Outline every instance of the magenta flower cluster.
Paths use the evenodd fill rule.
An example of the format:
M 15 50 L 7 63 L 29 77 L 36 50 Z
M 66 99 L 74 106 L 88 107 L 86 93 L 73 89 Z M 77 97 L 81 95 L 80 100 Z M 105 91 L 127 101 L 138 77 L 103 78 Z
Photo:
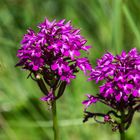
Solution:
M 102 84 L 99 88 L 99 93 L 95 95 L 89 95 L 91 94 L 85 95 L 89 98 L 86 100 L 82 102 L 85 106 L 85 117 L 84 122 L 88 120 L 90 118 L 94 118 L 96 122 L 104 123 L 108 123 L 112 125 L 112 130 L 114 131 L 118 129 L 119 129 L 120 132 L 123 132 L 129 128 L 131 124 L 134 114 L 136 111 L 140 110 L 140 54 L 135 47 L 127 53 L 124 51 L 119 55 L 115 56 L 108 52 L 100 59 L 97 60 L 97 64 L 95 68 L 91 71 L 89 80 L 95 80 L 98 84 L 100 80 Z M 91 104 L 95 104 L 98 102 L 102 103 L 112 108 L 106 113 L 101 113 L 103 112 L 98 113 L 94 112 L 92 113 L 87 111 L 87 109 Z M 102 122 L 98 121 L 96 117 L 103 117 L 104 121 Z M 114 117 L 111 116 L 113 115 Z M 120 121 L 117 120 L 119 119 Z
M 94 70 L 93 68 L 89 79 L 90 80 L 95 80 L 97 84 L 99 81 L 103 81 L 103 85 L 100 86 L 100 94 L 97 95 L 97 97 L 90 95 L 91 96 L 88 95 L 88 102 L 86 106 L 91 104 L 91 102 L 93 103 L 97 102 L 97 98 L 98 98 L 98 100 L 106 102 L 106 104 L 110 105 L 111 107 L 116 108 L 120 107 L 119 104 L 123 104 L 123 107 L 126 108 L 126 107 L 134 105 L 136 100 L 140 98 L 140 53 L 134 48 L 127 53 L 124 51 L 122 51 L 121 55 L 117 55 L 115 56 L 110 53 L 106 53 L 102 58 L 97 60 L 97 65 Z M 84 100 L 84 105 L 87 101 L 85 102 Z
M 80 35 L 80 30 L 78 29 L 73 28 L 70 21 L 66 23 L 65 24 L 65 19 L 58 21 L 58 22 L 55 20 L 51 22 L 47 19 L 45 19 L 45 21 L 37 26 L 39 30 L 37 33 L 31 29 L 29 29 L 27 34 L 25 34 L 21 43 L 21 49 L 18 50 L 19 64 L 18 62 L 17 66 L 22 66 L 22 68 L 30 71 L 42 74 L 47 73 L 45 74 L 51 76 L 58 75 L 56 76 L 60 78 L 60 80 L 65 81 L 70 84 L 70 80 L 76 78 L 75 74 L 79 69 L 83 71 L 86 75 L 87 71 L 87 70 L 91 70 L 91 66 L 89 63 L 88 59 L 85 57 L 80 57 L 81 55 L 81 50 L 86 51 L 88 51 L 90 47 L 85 45 L 86 41 L 85 38 Z
M 21 42 L 21 47 L 18 51 L 17 55 L 19 59 L 19 61 L 16 66 L 21 66 L 23 70 L 24 69 L 30 71 L 29 77 L 36 81 L 41 90 L 45 95 L 45 97 L 42 97 L 41 100 L 49 102 L 51 102 L 57 99 L 61 96 L 63 95 L 65 89 L 67 84 L 70 83 L 71 79 L 72 79 L 76 78 L 76 74 L 79 70 L 83 71 L 85 75 L 89 75 L 87 71 L 91 71 L 93 69 L 92 68 L 87 57 L 82 57 L 81 55 L 81 51 L 88 52 L 88 51 L 91 47 L 85 45 L 87 41 L 84 37 L 80 35 L 80 30 L 75 28 L 71 25 L 71 21 L 65 22 L 65 19 L 58 21 L 54 20 L 51 22 L 47 19 L 45 19 L 45 21 L 37 26 L 39 31 L 35 32 L 34 30 L 30 29 L 26 30 L 29 31 L 24 36 L 22 41 Z M 56 94 L 55 92 L 57 88 L 58 93 Z

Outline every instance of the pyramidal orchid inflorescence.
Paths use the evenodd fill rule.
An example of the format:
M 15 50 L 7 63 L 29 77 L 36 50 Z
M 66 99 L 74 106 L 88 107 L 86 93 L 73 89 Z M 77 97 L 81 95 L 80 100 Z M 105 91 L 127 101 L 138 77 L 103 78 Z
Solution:
M 76 73 L 80 70 L 81 70 L 86 74 L 87 74 L 87 70 L 92 70 L 91 66 L 87 57 L 81 57 L 81 51 L 83 51 L 87 52 L 90 48 L 90 46 L 86 46 L 85 43 L 87 42 L 85 38 L 80 35 L 80 30 L 75 28 L 71 25 L 71 21 L 65 22 L 65 19 L 58 21 L 54 20 L 51 22 L 47 19 L 45 19 L 45 21 L 36 27 L 40 30 L 37 32 L 33 31 L 35 30 L 29 29 L 27 30 L 27 34 L 25 34 L 22 41 L 21 42 L 21 47 L 18 51 L 17 55 L 19 59 L 19 61 L 16 66 L 21 66 L 23 70 L 24 69 L 30 71 L 30 73 L 28 77 L 30 77 L 35 80 L 38 84 L 43 93 L 47 96 L 44 97 L 40 99 L 46 101 L 51 101 L 58 98 L 62 95 L 67 84 L 71 82 L 71 79 L 75 79 L 76 77 Z M 58 93 L 57 95 L 54 95 L 54 91 L 58 88 L 59 88 Z M 44 85 L 47 84 L 47 87 Z M 46 88 L 49 87 L 49 89 Z
M 113 125 L 113 129 L 118 129 L 121 131 L 128 129 L 131 123 L 133 116 L 136 111 L 140 110 L 140 53 L 136 50 L 138 49 L 134 48 L 127 53 L 124 51 L 119 55 L 114 56 L 114 55 L 108 52 L 100 59 L 97 60 L 97 64 L 95 68 L 93 69 L 92 69 L 89 80 L 95 80 L 97 84 L 100 81 L 102 81 L 102 85 L 99 86 L 99 94 L 93 95 L 87 95 L 88 99 L 82 102 L 85 106 L 85 111 L 86 115 L 84 121 L 87 121 L 89 117 L 94 117 L 96 121 L 96 117 L 101 117 L 105 118 L 103 123 L 109 122 Z M 105 113 L 97 113 L 93 112 L 93 113 L 87 111 L 88 106 L 98 103 L 99 102 L 100 102 L 110 107 L 111 109 L 110 111 L 104 114 Z M 119 118 L 122 121 L 118 121 Z

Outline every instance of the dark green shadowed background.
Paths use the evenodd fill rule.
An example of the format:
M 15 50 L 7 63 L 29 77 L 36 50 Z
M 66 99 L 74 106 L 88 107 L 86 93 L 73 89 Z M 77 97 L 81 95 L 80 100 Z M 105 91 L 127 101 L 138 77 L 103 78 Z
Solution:
M 51 119 L 51 114 L 45 102 L 39 100 L 43 95 L 38 88 L 35 82 L 26 78 L 28 76 L 28 72 L 22 71 L 18 68 L 14 67 L 18 60 L 16 56 L 17 51 L 20 46 L 20 42 L 28 27 L 30 27 L 36 30 L 36 25 L 41 22 L 42 22 L 46 16 L 49 20 L 66 18 L 67 21 L 72 19 L 72 24 L 76 27 L 81 29 L 81 33 L 88 40 L 87 44 L 93 46 L 89 54 L 89 57 L 93 65 L 95 66 L 96 59 L 103 55 L 106 51 L 110 51 L 115 54 L 120 53 L 122 49 L 127 51 L 136 46 L 140 52 L 140 0 L 0 0 L 0 140 L 53 140 L 53 135 Z M 97 85 L 93 82 L 87 82 L 87 79 L 81 71 L 77 76 L 77 79 L 72 81 L 72 82 L 67 88 L 64 95 L 57 103 L 58 107 L 58 114 L 60 126 L 61 140 L 118 140 L 119 136 L 118 133 L 114 133 L 108 125 L 101 125 L 96 123 L 92 120 L 84 124 L 82 123 L 83 115 L 83 106 L 81 103 L 85 98 L 84 93 L 98 93 Z M 127 133 L 127 140 L 138 140 L 140 136 L 140 115 L 137 113 L 134 118 L 133 124 Z M 90 108 L 91 110 L 104 112 L 108 109 L 99 104 L 96 108 Z

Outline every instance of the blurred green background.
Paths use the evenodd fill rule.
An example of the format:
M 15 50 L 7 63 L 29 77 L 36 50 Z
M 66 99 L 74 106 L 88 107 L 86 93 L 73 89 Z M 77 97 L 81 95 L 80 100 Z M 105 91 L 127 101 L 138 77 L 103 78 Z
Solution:
M 30 79 L 27 79 L 28 72 L 22 71 L 18 68 L 14 67 L 18 60 L 16 56 L 17 51 L 20 46 L 20 42 L 23 36 L 26 32 L 27 28 L 31 27 L 35 29 L 37 24 L 43 21 L 46 16 L 49 20 L 66 18 L 67 21 L 72 19 L 72 23 L 76 28 L 81 28 L 81 32 L 88 40 L 88 44 L 93 46 L 89 54 L 89 58 L 94 66 L 97 59 L 105 52 L 108 50 L 115 54 L 120 53 L 122 49 L 127 51 L 134 47 L 140 49 L 140 0 L 0 0 L 0 140 L 53 140 L 53 135 L 51 119 L 51 114 L 45 102 L 41 102 L 39 99 L 42 95 L 35 82 Z M 91 82 L 86 82 L 87 78 L 83 76 L 83 73 L 79 73 L 76 80 L 73 80 L 71 84 L 67 88 L 63 97 L 57 101 L 58 109 L 58 115 L 60 123 L 60 128 L 61 140 L 118 140 L 119 136 L 118 133 L 114 133 L 108 125 L 101 125 L 96 123 L 92 120 L 88 123 L 82 124 L 83 110 L 83 106 L 81 103 L 84 98 L 85 100 L 84 93 L 98 93 L 97 85 Z M 127 140 L 138 140 L 140 136 L 140 130 L 139 126 L 140 122 L 140 115 L 136 114 L 132 125 L 127 134 Z M 99 105 L 95 110 L 105 112 L 106 108 Z

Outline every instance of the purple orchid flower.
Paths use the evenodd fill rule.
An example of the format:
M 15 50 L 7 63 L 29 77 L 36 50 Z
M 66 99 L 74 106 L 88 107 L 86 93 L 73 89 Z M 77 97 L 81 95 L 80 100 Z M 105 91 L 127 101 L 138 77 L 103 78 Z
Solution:
M 29 76 L 31 76 L 34 80 L 38 82 L 38 84 L 43 92 L 46 96 L 40 99 L 47 101 L 48 100 L 52 100 L 51 97 L 52 97 L 46 89 L 45 84 L 42 82 L 46 82 L 50 89 L 56 90 L 56 88 L 62 87 L 61 84 L 65 87 L 64 83 L 68 84 L 72 81 L 71 80 L 76 78 L 76 73 L 80 70 L 82 70 L 85 74 L 92 69 L 88 59 L 89 58 L 81 57 L 81 51 L 88 52 L 88 50 L 92 47 L 85 45 L 87 41 L 84 37 L 80 35 L 80 30 L 75 28 L 71 25 L 71 21 L 69 21 L 65 23 L 65 19 L 63 19 L 57 22 L 56 20 L 50 21 L 46 18 L 43 22 L 38 25 L 39 30 L 40 31 L 36 32 L 31 29 L 28 29 L 21 42 L 21 47 L 18 51 L 17 56 L 19 59 L 19 61 L 16 66 L 20 66 L 23 68 L 21 69 L 29 70 L 30 72 Z M 36 75 L 41 75 L 40 79 L 36 79 Z M 60 90 L 60 92 L 62 91 L 64 90 Z M 62 93 L 58 95 L 60 96 Z
M 86 113 L 84 122 L 88 120 L 88 118 L 94 117 L 94 119 L 98 122 L 96 118 L 99 117 L 103 117 L 104 119 L 104 123 L 108 122 L 109 123 L 113 126 L 113 130 L 117 130 L 118 128 L 121 133 L 122 133 L 129 128 L 132 121 L 133 116 L 136 111 L 140 110 L 140 53 L 136 50 L 138 49 L 134 48 L 127 53 L 124 51 L 119 55 L 114 56 L 114 55 L 110 53 L 106 53 L 102 58 L 97 60 L 97 64 L 95 68 L 91 70 L 90 76 L 89 80 L 95 80 L 96 84 L 102 81 L 101 83 L 102 83 L 99 87 L 99 93 L 94 96 L 92 95 L 88 95 L 88 100 L 82 101 L 85 106 L 85 113 Z M 96 104 L 97 101 L 106 105 L 110 107 L 112 109 L 106 113 L 92 113 L 87 111 L 88 106 L 92 104 Z M 120 121 L 117 120 L 120 119 Z

